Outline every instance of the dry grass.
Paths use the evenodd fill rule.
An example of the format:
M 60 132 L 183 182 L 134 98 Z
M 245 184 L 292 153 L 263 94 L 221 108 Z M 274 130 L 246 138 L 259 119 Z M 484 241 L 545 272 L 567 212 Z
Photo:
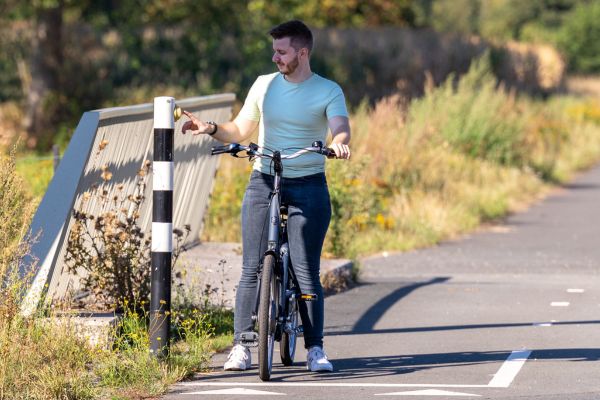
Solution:
M 452 77 L 439 87 L 430 86 L 423 98 L 409 102 L 398 96 L 385 98 L 372 107 L 362 103 L 351 116 L 353 158 L 350 162 L 328 161 L 328 179 L 334 212 L 324 250 L 325 255 L 352 258 L 384 250 L 405 250 L 428 245 L 462 234 L 532 202 L 551 184 L 569 179 L 575 171 L 588 167 L 600 159 L 600 104 L 595 101 L 560 96 L 544 101 L 521 97 L 497 87 L 488 65 L 480 61 L 457 84 Z M 249 166 L 238 160 L 222 156 L 204 237 L 211 240 L 240 241 L 239 210 Z
M 75 334 L 76 330 L 69 320 L 56 316 L 51 308 L 44 308 L 27 319 L 20 314 L 20 302 L 27 290 L 30 274 L 21 275 L 33 266 L 23 264 L 23 257 L 28 251 L 31 241 L 25 233 L 30 219 L 33 202 L 29 199 L 22 181 L 16 175 L 14 154 L 0 156 L 0 267 L 0 399 L 94 399 L 99 398 L 138 399 L 161 395 L 173 383 L 205 367 L 211 352 L 231 342 L 232 315 L 228 311 L 194 307 L 189 304 L 173 309 L 174 341 L 169 359 L 159 361 L 149 353 L 148 318 L 130 307 L 125 307 L 125 313 L 113 334 L 115 345 L 110 348 L 94 348 Z

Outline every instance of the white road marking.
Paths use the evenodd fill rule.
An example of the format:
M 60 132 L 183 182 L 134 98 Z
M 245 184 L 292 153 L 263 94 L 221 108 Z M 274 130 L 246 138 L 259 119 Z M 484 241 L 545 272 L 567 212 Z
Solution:
M 570 304 L 570 302 L 566 302 L 554 301 L 556 302 L 551 302 L 550 306 L 551 305 L 553 307 L 568 307 Z
M 230 389 L 226 389 L 203 391 L 196 392 L 180 393 L 183 395 L 202 395 L 209 394 L 222 395 L 226 394 L 249 395 L 287 395 L 282 393 L 262 391 L 243 388 L 232 388 Z
M 328 387 L 349 388 L 353 387 L 370 388 L 435 388 L 508 388 L 532 352 L 528 350 L 519 350 L 511 353 L 489 383 L 485 385 L 479 384 L 437 384 L 415 383 L 377 383 L 327 382 L 257 382 L 197 381 L 183 382 L 176 385 L 180 387 L 289 387 Z
M 424 390 L 401 392 L 374 394 L 380 396 L 388 395 L 409 396 L 460 396 L 479 397 L 482 395 L 447 391 L 432 389 L 427 389 L 429 390 Z
M 489 387 L 508 388 L 527 360 L 532 351 L 522 350 L 520 351 L 513 351 L 511 354 L 503 364 L 499 370 L 488 384 Z
M 474 385 L 452 384 L 420 384 L 376 383 L 345 383 L 323 382 L 203 382 L 184 382 L 177 385 L 180 386 L 215 386 L 219 387 L 228 386 L 242 386 L 255 387 L 259 386 L 274 387 L 380 387 L 384 388 L 421 387 L 427 387 L 466 388 L 487 388 L 489 385 Z
M 571 288 L 567 289 L 567 292 L 570 293 L 584 293 L 585 291 L 584 289 L 574 288 Z

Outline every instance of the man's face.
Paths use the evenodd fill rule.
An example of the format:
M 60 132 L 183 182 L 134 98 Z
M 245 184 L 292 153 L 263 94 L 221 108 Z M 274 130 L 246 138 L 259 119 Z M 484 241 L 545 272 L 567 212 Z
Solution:
M 289 37 L 285 37 L 280 39 L 273 39 L 273 47 L 274 53 L 272 60 L 277 66 L 280 72 L 285 75 L 290 75 L 296 70 L 299 64 L 299 53 L 291 46 Z

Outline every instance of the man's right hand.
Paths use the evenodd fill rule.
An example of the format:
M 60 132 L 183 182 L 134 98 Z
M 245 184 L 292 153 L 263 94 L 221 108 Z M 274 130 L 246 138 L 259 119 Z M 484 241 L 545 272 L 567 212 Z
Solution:
M 193 114 L 185 110 L 181 110 L 183 114 L 190 119 L 183 124 L 181 132 L 185 135 L 189 130 L 194 135 L 203 134 L 207 134 L 213 130 L 213 125 L 204 122 L 195 117 Z

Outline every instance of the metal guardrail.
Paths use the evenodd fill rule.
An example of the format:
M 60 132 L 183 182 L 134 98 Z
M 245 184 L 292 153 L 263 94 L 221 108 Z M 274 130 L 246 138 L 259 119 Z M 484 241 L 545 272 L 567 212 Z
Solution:
M 91 190 L 94 185 L 102 182 L 101 175 L 105 167 L 112 173 L 112 179 L 104 184 L 109 197 L 115 196 L 119 184 L 123 193 L 133 193 L 137 182 L 136 176 L 146 160 L 152 160 L 153 104 L 144 104 L 135 106 L 101 109 L 84 113 L 41 202 L 31 224 L 31 234 L 40 235 L 32 247 L 32 256 L 25 262 L 25 266 L 37 259 L 34 281 L 23 302 L 22 311 L 26 315 L 34 311 L 45 293 L 47 299 L 57 299 L 78 288 L 78 277 L 70 274 L 64 262 L 67 235 L 73 223 L 72 210 L 76 209 L 96 215 L 103 211 L 101 202 L 93 198 L 83 202 L 83 195 Z M 180 227 L 189 223 L 191 231 L 185 245 L 190 246 L 198 241 L 217 166 L 217 157 L 210 157 L 210 148 L 216 141 L 207 135 L 195 136 L 177 134 L 175 138 L 175 159 L 173 211 L 173 227 Z M 182 108 L 193 112 L 202 119 L 215 121 L 219 124 L 230 119 L 235 95 L 231 93 L 185 99 L 175 102 Z M 138 222 L 143 232 L 151 234 L 152 206 L 151 201 L 147 200 L 142 205 Z M 146 199 L 152 199 L 152 184 L 146 186 Z M 175 124 L 175 131 L 179 131 L 184 121 L 180 120 Z

